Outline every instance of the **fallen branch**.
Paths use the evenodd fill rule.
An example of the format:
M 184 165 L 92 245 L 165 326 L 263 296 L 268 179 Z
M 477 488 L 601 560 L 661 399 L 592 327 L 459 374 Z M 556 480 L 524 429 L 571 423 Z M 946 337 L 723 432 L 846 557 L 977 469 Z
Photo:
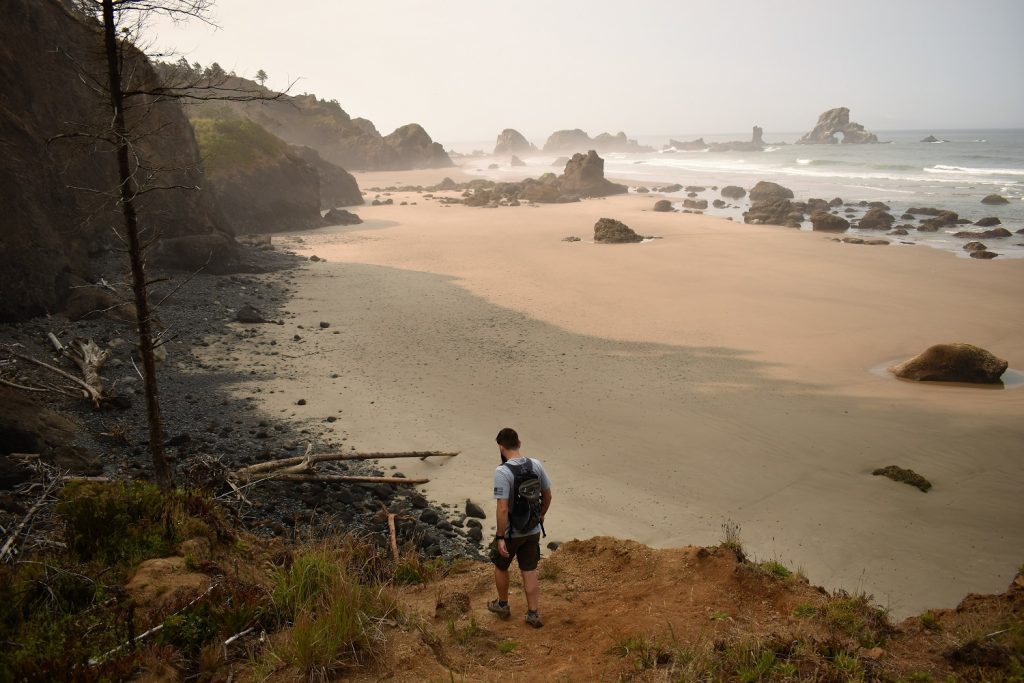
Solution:
M 164 627 L 166 621 L 133 638 L 129 643 L 125 643 L 110 650 L 98 657 L 92 658 L 88 662 L 90 666 L 94 666 L 106 661 L 109 657 L 127 647 L 134 644 L 143 639 L 160 632 Z M 196 597 L 186 605 L 173 614 L 179 614 L 192 606 L 212 593 L 213 590 L 219 585 L 219 581 L 214 581 L 204 593 Z
M 54 372 L 72 382 L 82 392 L 83 396 L 92 400 L 95 406 L 98 407 L 103 399 L 103 395 L 83 380 L 76 377 L 59 368 L 29 356 L 18 353 L 12 354 L 17 357 L 45 368 Z
M 55 480 L 50 483 L 46 488 L 43 493 L 28 511 L 0 549 L 0 562 L 6 562 L 9 556 L 13 556 L 14 549 L 14 545 L 18 537 L 29 521 L 47 500 L 51 491 L 55 488 Z
M 382 502 L 381 507 L 386 516 L 389 533 L 391 552 L 395 563 L 399 563 L 399 554 L 397 542 L 397 537 L 395 519 L 395 514 L 386 508 Z
M 342 475 L 319 474 L 269 474 L 262 480 L 277 481 L 310 482 L 333 482 L 366 483 L 400 485 L 418 485 L 427 483 L 431 480 L 425 478 L 413 479 L 409 478 L 395 477 L 352 476 Z
M 407 458 L 417 457 L 423 460 L 429 457 L 454 457 L 460 452 L 442 452 L 438 451 L 420 452 L 366 453 L 334 453 L 310 455 L 307 448 L 307 453 L 304 455 L 275 460 L 248 466 L 236 470 L 234 474 L 241 477 L 248 477 L 249 475 L 272 471 L 281 468 L 290 468 L 298 466 L 305 466 L 309 469 L 318 462 Z

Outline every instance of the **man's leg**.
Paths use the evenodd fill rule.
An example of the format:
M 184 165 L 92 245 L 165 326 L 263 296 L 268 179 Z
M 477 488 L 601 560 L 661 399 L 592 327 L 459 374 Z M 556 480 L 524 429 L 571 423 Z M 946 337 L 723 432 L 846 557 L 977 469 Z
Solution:
M 507 602 L 509 595 L 510 575 L 508 570 L 503 570 L 496 566 L 495 569 L 495 582 L 499 599 L 503 602 Z
M 539 604 L 539 593 L 540 593 L 538 572 L 535 570 L 522 572 L 524 588 L 527 600 L 528 609 L 533 612 L 537 612 Z M 506 572 L 506 595 L 507 593 L 507 576 Z

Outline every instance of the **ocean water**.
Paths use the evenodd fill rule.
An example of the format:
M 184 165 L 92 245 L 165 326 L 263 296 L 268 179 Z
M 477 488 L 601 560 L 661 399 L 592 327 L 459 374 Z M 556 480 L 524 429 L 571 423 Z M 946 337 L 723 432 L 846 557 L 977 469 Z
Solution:
M 797 199 L 841 197 L 845 202 L 882 201 L 890 205 L 897 225 L 909 224 L 916 227 L 918 221 L 898 218 L 911 206 L 924 206 L 950 210 L 971 221 L 996 215 L 1012 234 L 1024 227 L 1024 130 L 934 130 L 930 131 L 875 131 L 883 144 L 857 145 L 794 145 L 801 133 L 765 133 L 764 140 L 783 144 L 772 144 L 762 152 L 658 152 L 639 154 L 604 153 L 606 176 L 627 181 L 632 187 L 674 183 L 703 186 L 739 185 L 748 189 L 760 180 L 771 180 L 792 189 Z M 556 156 L 539 154 L 521 155 L 527 167 L 509 168 L 506 159 L 464 159 L 463 165 L 466 172 L 500 180 L 525 174 L 535 176 L 548 171 L 562 172 L 551 165 Z M 951 251 L 966 259 L 962 245 L 970 240 L 952 237 L 953 232 L 983 229 L 963 224 L 928 234 L 909 229 L 910 235 L 885 237 L 898 247 L 907 242 Z M 1002 258 L 1024 258 L 1024 233 L 1013 237 L 981 240 Z M 639 142 L 661 149 L 669 139 L 690 140 L 699 135 L 676 134 L 669 136 L 641 136 Z M 739 222 L 748 203 L 741 201 L 736 208 L 704 211 L 710 215 L 730 216 Z M 979 203 L 983 197 L 996 192 L 1010 200 L 1008 205 L 992 206 Z M 749 134 L 702 135 L 708 143 L 749 138 Z M 883 232 L 850 230 L 847 234 L 884 237 Z M 698 195 L 710 202 L 719 196 L 718 192 L 709 190 Z M 942 140 L 936 143 L 920 142 L 928 134 Z M 685 196 L 684 191 L 667 197 L 680 203 Z M 485 169 L 491 162 L 503 165 L 497 170 Z M 478 143 L 471 148 L 493 149 Z

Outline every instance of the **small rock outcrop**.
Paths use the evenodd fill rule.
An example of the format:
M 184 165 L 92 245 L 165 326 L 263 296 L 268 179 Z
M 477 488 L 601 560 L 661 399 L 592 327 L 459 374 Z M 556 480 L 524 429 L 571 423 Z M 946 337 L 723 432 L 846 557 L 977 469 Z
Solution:
M 989 239 L 1011 237 L 1012 233 L 1008 230 L 1002 227 L 999 227 L 988 230 L 974 232 L 970 231 L 963 231 L 955 233 L 953 236 L 958 238 L 979 239 Z
M 929 135 L 927 136 L 920 141 L 923 143 L 936 143 L 941 141 L 933 135 Z
M 523 135 L 516 130 L 508 128 L 502 131 L 497 137 L 493 155 L 500 156 L 522 154 L 528 153 L 537 149 Z
M 750 200 L 754 202 L 775 201 L 785 199 L 791 199 L 795 196 L 791 190 L 771 181 L 759 181 L 750 191 Z M 726 195 L 723 189 L 723 196 L 733 196 L 731 195 Z
M 731 199 L 738 199 L 742 198 L 747 194 L 744 188 L 737 186 L 726 186 L 722 188 L 720 192 L 722 196 Z
M 895 220 L 894 216 L 883 209 L 876 207 L 868 210 L 858 223 L 857 228 L 867 230 L 890 230 Z
M 1002 196 L 998 194 L 989 194 L 981 200 L 981 203 L 989 205 L 1001 205 L 1008 204 L 1009 200 Z
M 973 224 L 979 227 L 990 227 L 997 226 L 1001 224 L 1001 220 L 997 217 L 985 217 L 978 220 Z
M 910 469 L 900 467 L 893 465 L 876 469 L 871 473 L 875 476 L 884 476 L 894 481 L 904 483 L 913 486 L 923 492 L 928 492 L 933 485 L 924 477 Z
M 810 219 L 812 223 L 812 229 L 816 231 L 837 232 L 842 232 L 848 230 L 850 225 L 849 221 L 837 215 L 832 214 L 828 212 L 819 210 L 811 214 Z
M 568 161 L 558 183 L 561 194 L 571 194 L 582 198 L 613 195 L 627 192 L 628 188 L 624 185 L 613 183 L 604 177 L 604 161 L 595 150 L 590 150 L 587 154 L 577 153 Z
M 837 133 L 843 135 L 842 144 L 855 144 L 878 143 L 877 136 L 866 131 L 863 125 L 850 121 L 849 109 L 845 107 L 839 107 L 825 112 L 820 115 L 817 124 L 814 129 L 799 139 L 796 144 L 835 144 L 840 141 L 836 138 Z
M 324 216 L 324 222 L 328 225 L 339 225 L 343 226 L 361 224 L 363 221 L 358 215 L 344 209 L 332 208 Z
M 653 211 L 658 212 L 672 212 L 672 205 L 670 201 L 666 199 L 661 199 L 663 200 L 659 200 L 654 204 Z
M 1007 361 L 997 357 L 985 349 L 967 343 L 950 343 L 931 346 L 919 355 L 905 362 L 890 368 L 890 372 L 899 378 L 917 381 L 937 381 L 993 384 L 1001 382 L 1000 378 L 1009 365 Z
M 597 243 L 607 243 L 611 244 L 624 243 L 637 243 L 642 241 L 643 237 L 639 235 L 634 231 L 623 223 L 617 220 L 609 218 L 601 218 L 595 223 L 594 230 L 594 241 Z

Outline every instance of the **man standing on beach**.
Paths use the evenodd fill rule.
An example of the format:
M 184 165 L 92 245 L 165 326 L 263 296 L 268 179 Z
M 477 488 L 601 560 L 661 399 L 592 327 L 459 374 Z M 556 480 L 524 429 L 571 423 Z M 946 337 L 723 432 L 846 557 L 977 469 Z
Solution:
M 552 498 L 550 480 L 539 461 L 520 455 L 521 443 L 516 430 L 506 427 L 499 432 L 496 438 L 502 463 L 495 469 L 493 491 L 497 503 L 496 514 L 496 538 L 491 548 L 491 559 L 495 567 L 495 580 L 498 598 L 488 603 L 488 610 L 507 620 L 511 613 L 508 601 L 510 577 L 509 568 L 514 556 L 522 574 L 528 609 L 525 622 L 537 629 L 544 626 L 539 614 L 539 580 L 537 569 L 540 556 L 540 539 L 544 517 L 549 508 Z M 541 502 L 539 521 L 534 527 L 521 531 L 512 528 L 510 521 L 510 511 L 515 493 L 515 474 L 514 469 L 533 473 L 540 482 Z

